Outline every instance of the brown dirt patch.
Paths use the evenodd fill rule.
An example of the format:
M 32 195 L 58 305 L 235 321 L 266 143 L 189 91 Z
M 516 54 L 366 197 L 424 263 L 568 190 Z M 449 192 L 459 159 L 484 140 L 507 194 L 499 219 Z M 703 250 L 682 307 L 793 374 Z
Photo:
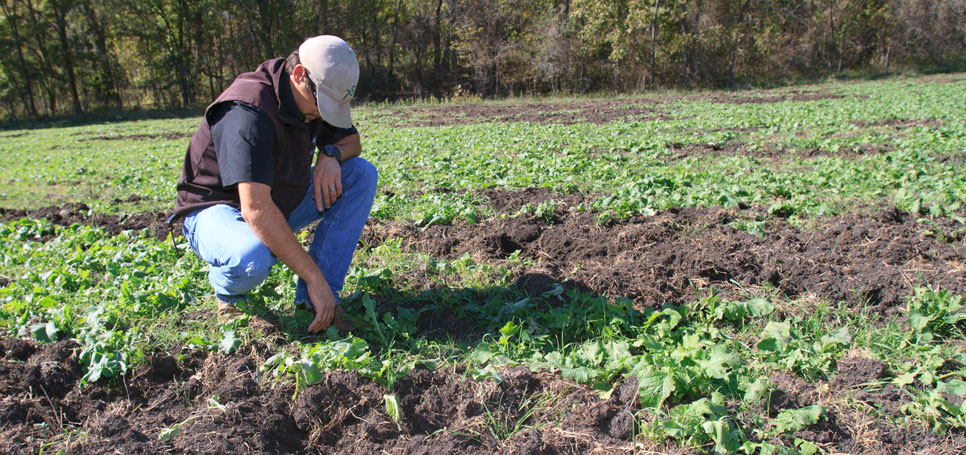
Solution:
M 11 221 L 26 217 L 37 219 L 44 219 L 61 226 L 68 226 L 75 224 L 90 225 L 103 228 L 112 235 L 117 235 L 126 230 L 138 230 L 147 229 L 151 236 L 161 241 L 167 237 L 169 229 L 166 221 L 169 214 L 164 212 L 146 212 L 131 214 L 112 215 L 108 214 L 90 214 L 88 205 L 81 203 L 68 203 L 60 206 L 51 206 L 30 210 L 0 208 L 0 221 Z M 141 198 L 133 195 L 123 200 L 117 199 L 113 202 L 136 202 Z M 171 231 L 173 235 L 180 235 L 180 226 L 174 226 Z
M 650 217 L 635 217 L 623 222 L 605 226 L 597 225 L 593 212 L 562 212 L 553 224 L 531 217 L 490 219 L 475 225 L 437 225 L 422 229 L 408 223 L 375 221 L 364 233 L 364 243 L 373 247 L 389 237 L 402 238 L 404 246 L 441 258 L 454 259 L 468 252 L 475 260 L 500 262 L 519 249 L 520 257 L 533 259 L 535 266 L 516 269 L 520 285 L 534 290 L 556 281 L 611 297 L 627 296 L 642 305 L 684 304 L 695 298 L 694 289 L 710 285 L 720 288 L 771 286 L 791 297 L 818 296 L 855 305 L 869 303 L 884 311 L 894 307 L 916 286 L 933 285 L 966 295 L 966 242 L 961 238 L 937 240 L 926 226 L 916 222 L 916 218 L 893 208 L 882 209 L 871 215 L 847 214 L 822 220 L 814 230 L 803 230 L 792 226 L 782 219 L 771 219 L 762 239 L 734 228 L 728 223 L 760 216 L 760 209 L 675 208 Z M 950 233 L 962 227 L 953 220 L 936 220 L 940 229 Z
M 397 127 L 410 127 L 437 126 L 502 122 L 527 122 L 543 124 L 561 124 L 568 125 L 578 123 L 604 124 L 619 120 L 640 121 L 666 120 L 670 118 L 664 111 L 643 104 L 662 105 L 665 101 L 621 99 L 614 100 L 561 103 L 537 103 L 502 105 L 455 105 L 390 109 L 373 116 L 373 118 L 390 118 Z
M 284 382 L 274 386 L 274 380 L 257 369 L 268 352 L 263 345 L 247 345 L 230 355 L 196 353 L 180 363 L 167 354 L 153 357 L 118 386 L 97 385 L 81 388 L 74 342 L 37 346 L 24 340 L 0 339 L 4 354 L 0 364 L 0 453 L 36 453 L 44 443 L 53 442 L 43 450 L 63 449 L 70 454 L 161 453 L 221 454 L 234 452 L 239 447 L 256 454 L 299 453 L 367 454 L 374 453 L 582 453 L 604 446 L 614 449 L 604 453 L 625 453 L 633 448 L 630 414 L 638 409 L 635 383 L 618 389 L 610 400 L 602 401 L 594 391 L 547 372 L 532 372 L 523 366 L 501 370 L 502 383 L 468 380 L 462 372 L 432 371 L 419 367 L 396 381 L 394 390 L 404 416 L 399 426 L 386 414 L 383 396 L 390 391 L 353 371 L 337 371 L 326 374 L 321 381 L 300 391 L 293 402 L 294 387 Z M 85 436 L 68 441 L 49 428 L 75 428 Z M 170 440 L 159 440 L 162 429 L 180 428 Z M 520 422 L 524 432 L 502 432 Z M 493 426 L 494 421 L 512 426 Z
M 773 145 L 766 145 L 753 149 L 742 143 L 733 141 L 725 144 L 703 144 L 697 143 L 687 144 L 673 143 L 669 145 L 668 151 L 672 154 L 664 160 L 669 162 L 689 157 L 700 158 L 708 156 L 745 156 L 780 161 L 784 159 L 796 157 L 807 159 L 822 157 L 830 157 L 851 158 L 895 152 L 895 147 L 887 144 L 864 144 L 855 149 L 844 149 L 834 152 L 819 148 L 812 148 L 799 151 L 795 151 Z
M 15 454 L 64 450 L 67 454 L 164 453 L 221 454 L 244 447 L 246 453 L 341 454 L 406 453 L 534 454 L 629 453 L 634 450 L 670 450 L 636 438 L 635 415 L 641 418 L 637 382 L 633 377 L 619 383 L 606 401 L 595 392 L 546 371 L 533 372 L 522 366 L 502 369 L 502 382 L 468 380 L 464 371 L 429 370 L 419 366 L 393 384 L 403 416 L 398 426 L 386 413 L 383 396 L 391 391 L 353 371 L 330 371 L 317 383 L 300 391 L 293 401 L 294 388 L 286 382 L 278 383 L 257 368 L 270 353 L 264 345 L 246 345 L 233 354 L 193 353 L 180 362 L 170 355 L 154 355 L 116 387 L 99 383 L 81 389 L 75 342 L 68 341 L 38 346 L 29 341 L 10 338 L 0 340 L 0 452 Z M 831 452 L 871 454 L 876 453 L 962 453 L 966 440 L 959 430 L 940 436 L 917 424 L 898 428 L 885 419 L 855 421 L 847 409 L 831 405 L 824 420 L 794 435 L 820 444 Z M 776 388 L 759 412 L 774 417 L 779 411 L 815 404 L 828 405 L 829 393 L 843 390 L 844 382 L 810 384 L 789 373 L 775 372 L 771 379 Z M 839 366 L 839 375 L 874 376 L 879 369 L 869 358 Z M 871 406 L 895 405 L 897 394 L 855 396 Z M 169 440 L 158 440 L 162 430 L 179 428 Z M 59 429 L 77 431 L 67 440 Z M 772 441 L 790 446 L 793 441 Z M 669 453 L 695 453 L 678 449 Z M 519 425 L 519 431 L 506 431 Z
M 764 96 L 747 96 L 747 94 L 724 94 L 718 93 L 711 95 L 701 95 L 689 97 L 692 100 L 704 100 L 717 103 L 730 104 L 770 104 L 789 101 L 801 102 L 822 100 L 827 99 L 838 99 L 845 98 L 845 95 L 841 95 L 822 92 L 800 91 L 792 91 L 790 92 L 776 95 Z
M 578 193 L 562 194 L 547 188 L 529 188 L 518 190 L 510 190 L 499 188 L 480 191 L 488 200 L 488 204 L 495 212 L 503 214 L 516 214 L 526 206 L 536 207 L 543 203 L 554 202 L 557 208 L 554 212 L 554 216 L 561 216 L 571 207 L 575 207 L 587 201 L 587 196 Z
M 861 127 L 867 127 L 886 126 L 898 131 L 917 126 L 931 127 L 935 127 L 943 125 L 942 121 L 933 118 L 915 119 L 892 118 L 873 122 L 861 121 L 854 121 L 851 123 Z
M 104 135 L 80 139 L 80 141 L 104 141 L 127 140 L 151 140 L 155 139 L 170 140 L 177 140 L 189 137 L 189 135 L 181 132 L 165 132 L 167 133 L 151 134 L 142 134 L 126 135 L 108 136 Z
M 837 376 L 830 382 L 820 381 L 808 383 L 793 375 L 783 372 L 775 372 L 770 379 L 776 385 L 768 400 L 768 416 L 776 416 L 780 410 L 799 408 L 815 404 L 826 406 L 828 410 L 824 418 L 818 423 L 796 433 L 795 436 L 814 442 L 827 448 L 834 447 L 831 453 L 876 454 L 886 453 L 905 454 L 933 453 L 938 454 L 959 454 L 966 450 L 966 438 L 961 431 L 952 431 L 940 436 L 917 422 L 902 427 L 892 424 L 888 419 L 875 417 L 852 408 L 847 408 L 830 401 L 833 397 L 850 395 L 869 408 L 874 408 L 894 419 L 901 420 L 906 416 L 897 408 L 909 398 L 901 397 L 898 390 L 890 384 L 878 392 L 855 391 L 854 386 L 847 383 L 858 381 L 867 382 L 883 373 L 884 365 L 877 360 L 852 357 L 840 361 Z
M 527 122 L 543 124 L 564 124 L 585 123 L 604 124 L 620 120 L 644 122 L 658 120 L 668 120 L 673 118 L 665 107 L 670 103 L 681 100 L 700 100 L 731 104 L 766 104 L 790 101 L 800 102 L 844 98 L 844 95 L 812 91 L 792 91 L 775 95 L 768 91 L 752 91 L 732 94 L 688 95 L 640 99 L 625 99 L 503 105 L 475 104 L 436 106 L 419 106 L 388 109 L 371 114 L 371 119 L 389 119 L 397 127 L 437 126 L 502 122 Z

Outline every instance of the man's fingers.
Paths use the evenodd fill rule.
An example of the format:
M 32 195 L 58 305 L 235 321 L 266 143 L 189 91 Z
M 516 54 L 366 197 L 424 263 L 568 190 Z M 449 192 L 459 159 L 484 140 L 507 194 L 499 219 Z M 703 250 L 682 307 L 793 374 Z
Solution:
M 337 179 L 333 179 L 326 187 L 325 196 L 325 208 L 328 208 L 336 202 L 337 198 L 341 196 L 342 192 L 342 185 L 341 181 Z
M 322 194 L 323 192 L 319 185 L 320 181 L 316 180 L 314 187 L 314 198 L 316 205 L 317 211 L 321 212 L 323 209 L 323 198 Z
M 310 325 L 308 330 L 311 332 L 318 332 L 327 328 L 332 322 L 335 312 L 334 306 L 326 308 L 322 308 L 316 313 L 316 317 Z

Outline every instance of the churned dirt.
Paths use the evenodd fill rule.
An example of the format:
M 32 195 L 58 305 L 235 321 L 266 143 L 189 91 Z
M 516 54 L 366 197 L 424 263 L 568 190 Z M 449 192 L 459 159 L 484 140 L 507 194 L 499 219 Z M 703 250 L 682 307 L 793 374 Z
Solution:
M 37 219 L 44 219 L 61 226 L 69 226 L 73 224 L 89 225 L 103 228 L 112 235 L 117 235 L 123 231 L 148 229 L 152 236 L 160 240 L 166 239 L 170 227 L 166 222 L 169 213 L 161 212 L 146 212 L 131 214 L 112 215 L 108 214 L 91 214 L 88 206 L 83 203 L 69 203 L 59 206 L 51 206 L 30 210 L 0 208 L 0 221 L 11 221 L 26 217 Z M 141 199 L 135 194 L 123 200 L 117 198 L 113 203 L 130 202 L 136 202 Z M 173 234 L 180 235 L 180 225 L 176 225 L 170 230 Z
M 62 450 L 68 454 L 235 453 L 240 447 L 248 454 L 344 454 L 399 453 L 438 454 L 551 454 L 702 453 L 638 441 L 633 415 L 640 410 L 637 381 L 633 377 L 618 383 L 606 400 L 593 391 L 547 371 L 534 372 L 522 366 L 502 369 L 502 382 L 471 380 L 459 370 L 429 370 L 420 366 L 395 381 L 392 390 L 350 371 L 329 372 L 317 383 L 296 392 L 288 381 L 279 382 L 259 369 L 269 350 L 261 344 L 245 345 L 233 354 L 194 353 L 180 361 L 169 355 L 156 354 L 118 383 L 82 386 L 77 344 L 69 340 L 40 346 L 18 338 L 0 339 L 0 453 L 25 454 Z M 830 407 L 826 418 L 794 435 L 820 444 L 829 452 L 863 454 L 963 453 L 966 440 L 960 431 L 940 436 L 921 426 L 898 427 L 887 421 L 831 402 L 851 397 L 898 418 L 899 395 L 891 388 L 869 393 L 862 386 L 883 374 L 885 366 L 876 360 L 850 357 L 840 362 L 838 375 L 811 383 L 780 371 L 770 378 L 777 388 L 762 401 L 760 411 L 774 417 L 780 411 L 818 403 Z M 384 396 L 394 393 L 401 414 L 398 423 L 387 413 Z
M 596 213 L 570 210 L 562 202 L 551 219 L 526 216 L 489 219 L 474 225 L 436 225 L 423 228 L 409 223 L 372 221 L 364 233 L 363 244 L 376 246 L 389 237 L 400 238 L 406 247 L 449 260 L 468 253 L 477 261 L 500 262 L 516 252 L 520 258 L 531 258 L 533 265 L 515 268 L 519 283 L 532 292 L 547 291 L 554 281 L 611 297 L 629 297 L 641 306 L 658 306 L 665 303 L 686 304 L 696 298 L 695 289 L 711 286 L 721 289 L 769 287 L 792 298 L 824 298 L 860 306 L 868 304 L 885 313 L 892 312 L 915 287 L 928 285 L 966 294 L 966 246 L 964 225 L 949 219 L 936 219 L 931 225 L 892 207 L 883 207 L 870 214 L 851 213 L 816 220 L 816 227 L 804 229 L 793 226 L 781 217 L 767 217 L 762 208 L 674 208 L 649 217 L 638 217 L 604 225 L 597 224 Z M 489 192 L 494 207 L 502 207 L 504 213 L 513 213 L 522 199 L 505 191 Z M 763 219 L 762 238 L 735 228 L 738 221 Z M 575 196 L 543 195 L 548 199 L 576 202 Z M 538 205 L 541 193 L 531 192 L 529 203 Z
M 476 104 L 398 108 L 380 111 L 370 117 L 374 119 L 389 118 L 397 127 L 417 127 L 502 122 L 527 122 L 543 124 L 564 124 L 585 123 L 604 124 L 619 120 L 638 121 L 650 121 L 670 118 L 664 110 L 656 108 L 666 102 L 643 105 L 641 100 L 619 99 L 621 100 L 586 101 L 563 103 L 540 103 L 501 105 L 484 105 Z
M 179 132 L 166 132 L 168 133 L 150 134 L 143 134 L 123 135 L 109 136 L 105 135 L 92 137 L 81 139 L 81 141 L 103 141 L 126 140 L 136 140 L 138 141 L 160 139 L 165 140 L 177 140 L 191 137 L 187 134 Z
M 243 448 L 246 453 L 487 453 L 528 454 L 668 452 L 694 453 L 639 441 L 632 414 L 639 410 L 633 379 L 620 384 L 606 401 L 593 391 L 550 372 L 534 372 L 522 367 L 501 370 L 502 382 L 471 380 L 460 368 L 432 371 L 419 367 L 387 388 L 354 372 L 338 371 L 326 374 L 321 381 L 298 392 L 287 380 L 279 383 L 258 368 L 272 352 L 264 345 L 246 345 L 233 354 L 193 353 L 180 360 L 159 353 L 121 380 L 82 387 L 77 345 L 72 340 L 43 345 L 16 338 L 0 339 L 0 453 L 21 454 L 63 450 L 70 454 L 157 453 L 228 453 Z M 364 233 L 362 247 L 371 248 L 390 238 L 400 238 L 408 249 L 451 260 L 467 253 L 478 260 L 502 265 L 516 251 L 522 259 L 513 268 L 518 286 L 535 296 L 560 283 L 610 297 L 630 297 L 638 308 L 668 303 L 687 304 L 696 297 L 695 290 L 711 286 L 724 290 L 768 288 L 796 299 L 827 298 L 857 307 L 868 305 L 886 315 L 897 310 L 916 285 L 930 285 L 966 295 L 966 242 L 962 225 L 948 218 L 918 222 L 917 217 L 888 206 L 816 219 L 807 230 L 759 207 L 723 208 L 681 208 L 599 225 L 595 213 L 571 210 L 589 199 L 581 194 L 557 194 L 545 189 L 496 190 L 482 192 L 497 213 L 516 214 L 526 205 L 556 200 L 558 210 L 539 218 L 524 216 L 491 218 L 474 225 L 457 224 L 420 227 L 408 223 L 371 220 Z M 839 362 L 834 376 L 807 382 L 789 373 L 775 372 L 771 378 L 777 389 L 761 404 L 761 413 L 775 415 L 781 410 L 817 404 L 829 407 L 827 418 L 796 435 L 818 443 L 831 452 L 866 454 L 891 453 L 964 453 L 966 443 L 962 431 L 938 435 L 919 425 L 895 426 L 904 417 L 899 390 L 879 380 L 893 373 L 880 361 L 852 354 Z M 81 204 L 28 212 L 3 210 L 4 220 L 30 215 L 63 224 L 86 223 L 113 229 L 157 229 L 165 215 L 90 216 Z M 426 334 L 459 332 L 458 321 L 432 316 L 417 321 Z M 402 417 L 397 424 L 386 411 L 384 394 L 396 395 Z M 737 222 L 760 219 L 762 238 L 735 228 Z M 861 412 L 846 400 L 857 400 L 876 413 Z
M 966 295 L 966 226 L 945 217 L 922 224 L 917 217 L 885 205 L 868 213 L 851 213 L 818 219 L 809 229 L 795 227 L 779 216 L 768 216 L 763 208 L 673 208 L 649 217 L 638 217 L 600 225 L 595 212 L 570 210 L 590 198 L 579 194 L 556 194 L 546 189 L 505 190 L 497 189 L 482 192 L 497 213 L 518 214 L 524 206 L 554 200 L 557 210 L 540 218 L 526 215 L 486 219 L 480 223 L 421 227 L 411 223 L 371 219 L 363 233 L 362 245 L 373 248 L 392 236 L 401 239 L 405 248 L 430 254 L 436 258 L 455 259 L 467 253 L 477 261 L 500 262 L 519 251 L 518 257 L 532 259 L 532 266 L 516 268 L 518 283 L 532 293 L 545 292 L 558 282 L 612 298 L 629 297 L 642 306 L 687 303 L 695 299 L 695 289 L 710 286 L 725 290 L 741 287 L 769 287 L 792 298 L 816 297 L 847 302 L 854 306 L 868 304 L 885 313 L 892 312 L 915 287 L 929 285 Z M 78 223 L 101 226 L 113 234 L 132 229 L 146 229 L 159 240 L 168 236 L 165 212 L 124 215 L 89 214 L 83 203 L 27 211 L 0 209 L 2 219 L 9 220 L 27 216 L 47 219 L 62 226 Z M 761 220 L 762 238 L 736 228 L 741 222 Z M 179 236 L 180 228 L 176 226 L 171 232 Z
M 866 156 L 890 153 L 896 150 L 894 146 L 887 144 L 863 144 L 857 147 L 832 151 L 816 147 L 802 150 L 794 150 L 772 144 L 768 144 L 752 148 L 746 144 L 736 141 L 730 141 L 723 144 L 715 144 L 695 143 L 687 144 L 673 143 L 668 146 L 669 155 L 663 160 L 670 162 L 690 157 L 699 159 L 710 156 L 745 156 L 770 160 L 774 160 L 780 163 L 785 159 L 790 158 L 808 159 L 822 157 L 856 158 Z M 616 151 L 613 153 L 628 153 L 624 151 Z
M 68 341 L 40 346 L 12 337 L 0 343 L 0 452 L 7 454 L 37 453 L 43 443 L 70 454 L 163 453 L 217 454 L 238 452 L 262 454 L 292 453 L 317 454 L 421 453 L 426 454 L 476 453 L 630 453 L 634 447 L 631 414 L 639 410 L 636 380 L 620 384 L 606 401 L 591 389 L 560 378 L 551 372 L 533 372 L 524 367 L 503 369 L 501 382 L 470 380 L 459 371 L 433 371 L 419 367 L 395 382 L 392 391 L 354 372 L 338 371 L 326 374 L 319 382 L 296 393 L 292 385 L 258 371 L 268 348 L 260 345 L 246 345 L 231 355 L 197 353 L 180 363 L 167 354 L 154 357 L 119 384 L 82 387 L 75 343 Z M 402 414 L 398 423 L 387 414 L 384 395 L 394 392 Z M 66 439 L 61 430 L 71 429 L 82 436 Z M 161 441 L 161 432 L 173 434 Z
M 793 91 L 777 94 L 773 91 L 747 91 L 749 92 L 719 93 L 704 95 L 684 95 L 635 99 L 631 98 L 545 103 L 517 103 L 505 105 L 493 104 L 473 104 L 434 106 L 416 106 L 401 108 L 390 108 L 373 112 L 369 118 L 375 120 L 386 119 L 398 127 L 421 127 L 489 123 L 528 122 L 542 124 L 568 124 L 581 123 L 604 124 L 620 120 L 645 122 L 671 119 L 671 109 L 668 105 L 674 102 L 683 100 L 733 104 L 767 104 L 790 101 L 811 101 L 842 98 L 846 96 L 823 92 L 809 91 Z

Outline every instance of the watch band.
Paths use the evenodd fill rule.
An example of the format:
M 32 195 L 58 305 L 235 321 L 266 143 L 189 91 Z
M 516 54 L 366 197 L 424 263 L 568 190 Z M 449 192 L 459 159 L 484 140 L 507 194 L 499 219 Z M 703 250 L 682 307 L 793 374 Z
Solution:
M 325 146 L 322 150 L 323 154 L 330 157 L 336 158 L 339 163 L 343 161 L 341 149 L 338 146 L 331 144 Z

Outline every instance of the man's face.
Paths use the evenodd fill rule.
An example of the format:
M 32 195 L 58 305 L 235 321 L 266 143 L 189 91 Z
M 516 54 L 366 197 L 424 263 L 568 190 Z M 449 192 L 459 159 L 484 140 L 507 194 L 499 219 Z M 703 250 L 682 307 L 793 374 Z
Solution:
M 321 119 L 322 117 L 317 104 L 317 88 L 314 83 L 310 79 L 306 70 L 303 65 L 297 65 L 293 72 L 293 85 L 297 94 L 295 100 L 300 112 L 304 115 L 307 122 L 317 119 Z

